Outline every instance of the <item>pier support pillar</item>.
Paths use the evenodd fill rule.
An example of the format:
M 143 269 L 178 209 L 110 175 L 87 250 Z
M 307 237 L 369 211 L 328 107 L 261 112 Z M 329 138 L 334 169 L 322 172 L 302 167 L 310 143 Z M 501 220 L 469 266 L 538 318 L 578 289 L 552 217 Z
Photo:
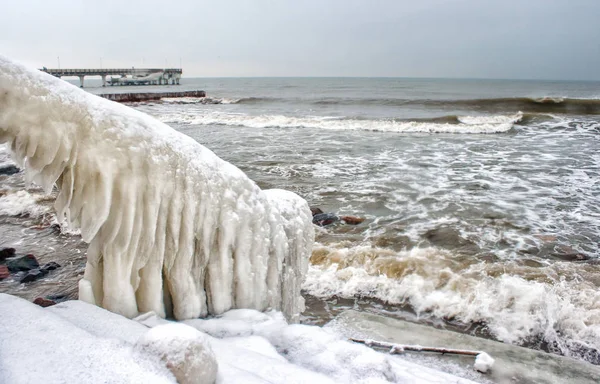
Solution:
M 83 88 L 84 86 L 84 76 L 82 75 L 79 76 L 80 82 L 80 87 Z
M 103 75 L 101 76 L 102 80 L 102 87 L 105 87 L 106 85 L 106 75 Z

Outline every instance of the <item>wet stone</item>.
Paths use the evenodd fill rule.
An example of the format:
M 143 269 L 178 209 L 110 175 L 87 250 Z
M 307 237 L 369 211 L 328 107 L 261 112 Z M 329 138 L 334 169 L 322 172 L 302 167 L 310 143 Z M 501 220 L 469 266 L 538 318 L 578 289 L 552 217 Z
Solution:
M 29 271 L 20 279 L 20 283 L 25 283 L 32 282 L 48 274 L 48 271 L 38 269 L 34 269 Z
M 46 264 L 41 268 L 42 270 L 51 271 L 61 267 L 58 263 L 54 262 L 50 262 Z
M 39 268 L 39 264 L 35 257 L 31 254 L 23 256 L 9 259 L 6 260 L 6 264 L 8 268 L 11 272 L 28 271 L 34 269 Z
M 4 249 L 0 250 L 0 263 L 4 263 L 7 258 L 11 258 L 16 256 L 16 250 L 13 248 L 2 248 Z
M 35 304 L 45 308 L 46 307 L 52 306 L 56 304 L 56 302 L 52 300 L 46 299 L 41 297 L 37 297 L 33 302 Z
M 2 280 L 10 276 L 10 272 L 6 266 L 4 265 L 0 265 L 0 280 Z
M 0 175 L 12 175 L 20 172 L 20 169 L 14 165 L 9 165 L 5 166 L 1 166 L 0 169 Z

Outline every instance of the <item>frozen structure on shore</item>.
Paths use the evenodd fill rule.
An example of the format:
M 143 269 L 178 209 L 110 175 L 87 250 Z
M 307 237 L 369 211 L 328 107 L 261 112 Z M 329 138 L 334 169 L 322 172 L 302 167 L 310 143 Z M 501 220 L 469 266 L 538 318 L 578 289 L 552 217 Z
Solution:
M 45 188 L 49 192 L 56 186 L 59 192 L 55 205 L 58 218 L 80 228 L 83 240 L 90 243 L 85 274 L 79 285 L 79 298 L 130 318 L 151 311 L 181 320 L 222 313 L 233 308 L 268 309 L 281 310 L 292 322 L 303 308 L 300 285 L 305 274 L 314 236 L 310 211 L 306 202 L 295 194 L 284 191 L 263 191 L 241 171 L 195 141 L 147 115 L 122 105 L 99 98 L 38 70 L 28 68 L 0 56 L 0 143 L 7 142 L 16 161 L 25 168 L 27 179 Z

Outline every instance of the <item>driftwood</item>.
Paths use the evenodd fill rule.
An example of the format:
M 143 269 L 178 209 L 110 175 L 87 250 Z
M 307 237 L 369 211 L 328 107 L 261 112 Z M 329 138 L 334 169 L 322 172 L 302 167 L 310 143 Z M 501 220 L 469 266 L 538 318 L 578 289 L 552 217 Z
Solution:
M 351 341 L 364 344 L 368 346 L 384 348 L 389 349 L 389 354 L 400 354 L 406 351 L 419 352 L 432 352 L 444 354 L 451 354 L 472 356 L 476 356 L 482 353 L 482 351 L 465 350 L 444 348 L 413 345 L 392 344 L 392 343 L 383 342 L 366 339 L 360 339 L 350 338 Z
M 350 338 L 351 341 L 364 344 L 370 347 L 376 347 L 389 349 L 387 353 L 394 354 L 400 354 L 406 351 L 417 352 L 431 352 L 445 354 L 463 355 L 475 357 L 474 369 L 482 373 L 488 372 L 492 367 L 494 363 L 494 359 L 489 356 L 486 352 L 480 351 L 466 350 L 435 347 L 431 347 L 416 345 L 409 345 L 395 344 L 365 339 L 360 339 Z

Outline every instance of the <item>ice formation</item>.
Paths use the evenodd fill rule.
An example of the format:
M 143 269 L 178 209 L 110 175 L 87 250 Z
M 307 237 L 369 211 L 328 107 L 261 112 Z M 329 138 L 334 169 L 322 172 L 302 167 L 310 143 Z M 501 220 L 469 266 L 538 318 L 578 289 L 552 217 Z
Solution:
M 90 243 L 85 274 L 80 283 L 80 298 L 131 318 L 141 313 L 153 311 L 159 315 L 187 319 L 222 313 L 232 308 L 280 309 L 291 319 L 304 308 L 299 289 L 306 270 L 314 235 L 308 203 L 291 192 L 272 191 L 265 193 L 241 171 L 192 139 L 140 112 L 95 96 L 40 71 L 27 68 L 0 56 L 0 143 L 7 142 L 15 159 L 26 171 L 26 177 L 49 191 L 56 185 L 59 192 L 55 205 L 58 217 L 81 229 L 82 239 Z
M 189 326 L 179 323 L 171 323 L 154 327 L 139 338 L 134 347 L 138 351 L 144 354 L 154 355 L 160 358 L 174 375 L 179 384 L 189 384 L 198 383 L 211 384 L 216 381 L 218 366 L 214 352 L 206 335 Z
M 492 367 L 495 361 L 493 358 L 486 353 L 482 352 L 477 355 L 475 360 L 474 369 L 480 372 L 485 373 L 489 371 Z
M 415 384 L 450 383 L 471 384 L 475 382 L 394 357 L 383 354 L 361 345 L 353 344 L 319 327 L 294 324 L 288 325 L 280 312 L 259 313 L 253 310 L 241 309 L 229 311 L 221 316 L 207 320 L 197 319 L 186 321 L 189 325 L 175 324 L 154 316 L 155 327 L 149 330 L 145 325 L 81 301 L 68 301 L 46 308 L 42 308 L 23 299 L 0 293 L 0 367 L 0 383 L 7 384 L 36 383 L 177 383 L 177 379 L 160 359 L 138 347 L 137 343 L 151 339 L 159 342 L 153 343 L 156 352 L 176 356 L 180 349 L 170 342 L 162 343 L 182 332 L 173 332 L 172 326 L 183 327 L 183 333 L 195 337 L 199 331 L 211 347 L 218 365 L 215 384 L 245 383 L 259 384 L 344 383 L 411 383 Z

